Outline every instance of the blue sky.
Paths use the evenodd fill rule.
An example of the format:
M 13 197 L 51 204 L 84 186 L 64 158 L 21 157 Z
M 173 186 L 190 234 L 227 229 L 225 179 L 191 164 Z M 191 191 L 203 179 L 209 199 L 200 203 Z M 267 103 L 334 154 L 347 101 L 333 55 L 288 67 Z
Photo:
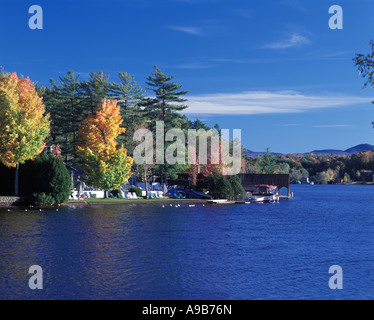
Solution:
M 225 129 L 242 129 L 242 143 L 249 149 L 256 151 L 270 150 L 285 153 L 304 152 L 323 148 L 346 149 L 360 143 L 374 143 L 374 132 L 370 122 L 374 120 L 373 89 L 363 90 L 363 81 L 356 72 L 352 59 L 358 52 L 369 53 L 368 41 L 374 38 L 374 0 L 283 0 L 255 1 L 223 0 L 172 0 L 36 1 L 0 0 L 0 65 L 7 70 L 28 76 L 39 84 L 48 85 L 50 77 L 55 79 L 72 69 L 85 77 L 89 72 L 102 70 L 116 80 L 117 71 L 125 71 L 134 75 L 139 83 L 145 87 L 145 79 L 157 64 L 167 74 L 176 74 L 176 81 L 189 91 L 187 115 L 191 118 L 198 118 L 213 126 L 216 122 Z M 32 30 L 28 28 L 29 7 L 36 4 L 43 8 L 44 30 Z M 331 30 L 328 26 L 330 6 L 337 4 L 343 8 L 344 18 L 343 30 Z

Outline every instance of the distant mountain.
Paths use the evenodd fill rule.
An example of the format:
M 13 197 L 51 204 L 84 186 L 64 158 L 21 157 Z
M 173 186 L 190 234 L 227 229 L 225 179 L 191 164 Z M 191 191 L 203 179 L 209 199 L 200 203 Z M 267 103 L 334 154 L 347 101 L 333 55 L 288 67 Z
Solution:
M 304 153 L 307 154 L 312 154 L 329 155 L 333 155 L 331 154 L 340 155 L 346 155 L 350 154 L 342 150 L 328 149 L 324 149 L 326 150 L 313 150 L 312 152 Z
M 361 144 L 356 146 L 355 146 L 345 150 L 330 149 L 316 150 L 306 153 L 304 153 L 305 155 L 313 153 L 313 154 L 330 155 L 334 154 L 337 155 L 350 155 L 356 153 L 373 150 L 374 149 L 374 145 L 366 144 Z M 250 158 L 255 158 L 258 156 L 262 156 L 267 152 L 257 152 L 249 150 L 246 150 L 246 155 Z M 280 153 L 271 153 L 276 156 L 280 155 L 284 155 Z
M 360 152 L 372 150 L 374 149 L 374 146 L 369 144 L 361 144 L 354 147 L 350 148 L 344 151 L 347 152 L 350 154 L 358 153 Z
M 346 155 L 350 155 L 356 153 L 373 150 L 374 149 L 374 145 L 366 144 L 362 144 L 355 146 L 343 151 L 344 150 L 325 149 L 327 150 L 315 150 L 310 153 L 318 154 L 322 154 L 329 155 L 327 154 Z

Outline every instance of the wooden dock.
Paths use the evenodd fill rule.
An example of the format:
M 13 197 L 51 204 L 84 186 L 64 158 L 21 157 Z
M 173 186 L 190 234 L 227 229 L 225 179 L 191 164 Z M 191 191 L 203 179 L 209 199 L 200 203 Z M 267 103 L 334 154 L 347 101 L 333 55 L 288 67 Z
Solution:
M 215 200 L 207 200 L 207 203 L 210 204 L 225 204 L 234 203 L 231 201 L 226 200 L 228 199 L 217 199 Z
M 216 200 L 207 200 L 207 203 L 210 204 L 250 204 L 251 202 L 245 200 L 237 201 L 230 201 L 226 199 L 220 199 Z

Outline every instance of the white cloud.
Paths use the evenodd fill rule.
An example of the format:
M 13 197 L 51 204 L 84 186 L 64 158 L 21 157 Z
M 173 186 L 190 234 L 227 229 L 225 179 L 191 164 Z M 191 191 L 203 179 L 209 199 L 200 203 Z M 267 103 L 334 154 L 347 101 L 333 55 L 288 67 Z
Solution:
M 299 33 L 295 32 L 288 37 L 282 40 L 271 43 L 266 44 L 261 48 L 278 49 L 284 49 L 296 47 L 300 47 L 306 45 L 310 45 L 311 41 L 307 38 Z
M 202 29 L 198 27 L 186 26 L 171 26 L 168 28 L 177 31 L 178 31 L 192 35 L 199 35 L 197 36 L 203 35 L 203 33 Z
M 185 63 L 173 66 L 174 68 L 183 69 L 205 69 L 213 67 L 211 64 L 208 64 L 200 62 L 187 62 L 189 63 Z
M 291 91 L 248 91 L 239 93 L 224 93 L 193 96 L 188 96 L 188 108 L 183 111 L 186 114 L 199 114 L 232 115 L 257 114 L 300 113 L 315 109 L 330 108 L 335 107 L 335 108 L 367 103 L 371 103 L 370 98 L 359 97 L 343 95 L 306 95 L 299 92 Z

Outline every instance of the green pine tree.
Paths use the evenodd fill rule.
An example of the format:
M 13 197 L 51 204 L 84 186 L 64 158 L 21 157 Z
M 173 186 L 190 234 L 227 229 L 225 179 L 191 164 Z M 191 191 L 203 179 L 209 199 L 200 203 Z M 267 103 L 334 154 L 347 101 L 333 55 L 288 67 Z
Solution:
M 118 105 L 120 105 L 121 116 L 124 120 L 121 126 L 126 129 L 125 133 L 119 138 L 119 143 L 124 144 L 128 150 L 128 154 L 132 156 L 134 148 L 136 147 L 137 143 L 133 141 L 133 137 L 136 130 L 142 127 L 145 127 L 145 122 L 147 118 L 146 113 L 141 106 L 141 102 L 145 99 L 145 91 L 138 85 L 133 76 L 125 72 L 121 72 L 117 74 L 121 82 L 119 83 L 112 82 L 111 84 L 110 97 L 118 101 Z
M 109 82 L 109 75 L 105 75 L 102 71 L 96 72 L 98 73 L 92 72 L 89 75 L 89 79 L 81 84 L 83 89 L 84 89 L 85 99 L 84 103 L 86 108 L 89 109 L 89 113 L 95 113 L 97 106 L 100 105 L 105 98 L 110 98 L 110 94 L 112 86 Z
M 164 121 L 164 146 L 166 151 L 167 146 L 165 140 L 166 132 L 172 128 L 180 128 L 184 124 L 186 125 L 188 122 L 179 112 L 187 108 L 187 105 L 184 104 L 188 99 L 181 98 L 189 92 L 187 91 L 181 90 L 181 85 L 174 82 L 173 83 L 174 75 L 168 76 L 164 73 L 155 65 L 155 71 L 151 72 L 151 76 L 148 77 L 146 83 L 148 85 L 147 89 L 154 92 L 154 97 L 149 97 L 145 98 L 142 104 L 145 108 L 149 119 L 153 119 L 150 127 L 154 133 L 155 130 L 156 121 Z M 176 167 L 165 164 L 156 166 L 155 170 L 167 181 L 167 179 L 172 179 L 176 177 Z
M 146 83 L 148 85 L 147 89 L 153 91 L 155 97 L 148 97 L 144 99 L 143 104 L 146 108 L 146 111 L 150 114 L 152 119 L 157 120 L 165 121 L 165 128 L 166 132 L 169 128 L 178 127 L 178 119 L 182 116 L 178 112 L 187 108 L 187 105 L 182 104 L 188 100 L 181 97 L 185 95 L 189 92 L 187 91 L 180 90 L 182 86 L 172 81 L 175 77 L 174 75 L 168 76 L 161 71 L 156 65 L 155 67 L 155 71 L 150 73 L 153 75 L 148 77 Z
M 60 144 L 65 161 L 69 161 L 76 158 L 75 146 L 79 143 L 78 131 L 78 127 L 81 121 L 85 118 L 89 111 L 84 104 L 85 99 L 84 92 L 83 83 L 80 79 L 80 76 L 75 74 L 74 71 L 69 71 L 67 74 L 59 78 L 61 84 L 57 84 L 53 79 L 50 80 L 51 88 L 46 90 L 41 89 L 43 96 L 43 100 L 46 106 L 46 110 L 51 114 L 51 142 L 55 144 Z

